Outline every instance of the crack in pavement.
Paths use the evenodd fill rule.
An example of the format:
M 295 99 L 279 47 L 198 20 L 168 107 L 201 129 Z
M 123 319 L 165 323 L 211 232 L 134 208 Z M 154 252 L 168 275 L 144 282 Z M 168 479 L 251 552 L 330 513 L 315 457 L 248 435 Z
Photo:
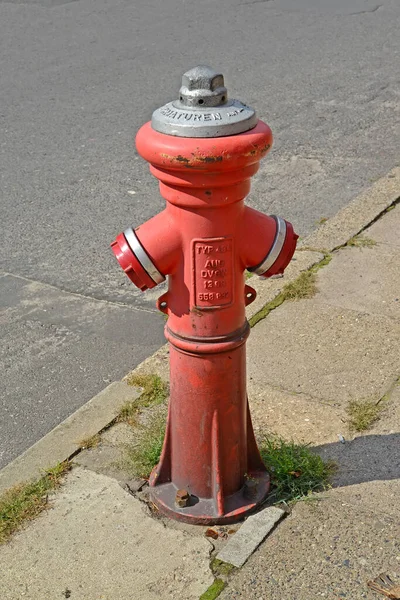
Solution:
M 20 275 L 9 272 L 4 271 L 0 273 L 0 277 L 8 276 L 12 277 L 32 283 L 36 283 L 56 290 L 63 293 L 67 294 L 86 300 L 104 303 L 109 305 L 131 309 L 135 311 L 149 313 L 154 314 L 159 312 L 156 310 L 143 308 L 141 307 L 136 307 L 130 304 L 122 302 L 107 300 L 103 298 L 99 298 L 95 296 L 86 295 L 76 292 L 71 291 L 55 285 L 35 279 Z
M 274 2 L 274 0 L 254 0 L 247 2 L 242 2 L 238 4 L 240 5 L 250 5 L 260 3 Z
M 352 16 L 361 14 L 374 13 L 378 11 L 384 5 L 378 5 L 372 9 L 360 11 L 351 13 L 349 13 L 349 16 Z

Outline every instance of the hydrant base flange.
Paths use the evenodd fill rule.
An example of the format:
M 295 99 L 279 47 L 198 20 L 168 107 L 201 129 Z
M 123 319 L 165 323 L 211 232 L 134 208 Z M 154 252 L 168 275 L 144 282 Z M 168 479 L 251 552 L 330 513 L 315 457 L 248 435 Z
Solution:
M 249 480 L 253 483 L 251 495 L 246 492 L 246 484 L 237 492 L 225 498 L 225 510 L 223 515 L 218 514 L 218 510 L 214 499 L 210 498 L 203 499 L 191 494 L 188 506 L 181 508 L 176 504 L 176 496 L 178 489 L 172 482 L 163 484 L 150 488 L 150 498 L 162 514 L 182 522 L 199 525 L 218 525 L 234 523 L 239 521 L 257 508 L 266 498 L 270 489 L 270 475 L 264 471 L 249 473 Z

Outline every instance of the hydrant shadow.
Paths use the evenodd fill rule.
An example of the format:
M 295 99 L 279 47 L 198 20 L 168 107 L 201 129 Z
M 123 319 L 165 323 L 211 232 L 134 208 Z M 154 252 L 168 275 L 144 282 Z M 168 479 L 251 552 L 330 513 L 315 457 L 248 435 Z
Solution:
M 400 432 L 386 435 L 367 435 L 358 437 L 351 441 L 332 443 L 313 447 L 313 450 L 325 460 L 332 460 L 339 466 L 333 481 L 333 487 L 343 487 L 378 480 L 394 480 L 400 478 Z

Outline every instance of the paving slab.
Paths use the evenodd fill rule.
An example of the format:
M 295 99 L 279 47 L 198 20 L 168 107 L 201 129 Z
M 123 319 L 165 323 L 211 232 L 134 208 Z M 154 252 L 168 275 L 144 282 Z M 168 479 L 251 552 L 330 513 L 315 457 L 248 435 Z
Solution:
M 365 482 L 388 481 L 395 481 L 400 479 L 400 427 L 398 427 L 397 432 L 392 434 L 386 435 L 375 434 L 371 432 L 356 437 L 352 440 L 348 440 L 343 444 L 339 442 L 335 443 L 329 443 L 315 446 L 313 450 L 327 460 L 334 460 L 339 467 L 333 483 L 337 487 L 350 486 Z
M 250 377 L 248 384 L 249 401 L 255 435 L 259 438 L 266 434 L 278 434 L 285 439 L 314 444 L 330 442 L 337 442 L 340 435 L 347 437 L 346 414 L 341 406 L 333 406 L 301 393 L 291 393 L 273 388 L 266 384 L 260 384 L 255 377 Z
M 318 503 L 299 502 L 292 512 L 264 542 L 241 570 L 234 574 L 228 586 L 220 596 L 220 600 L 312 600 L 316 599 L 337 600 L 344 598 L 351 600 L 377 600 L 376 594 L 367 588 L 366 582 L 382 573 L 394 573 L 400 569 L 400 527 L 399 520 L 380 511 L 379 505 L 373 514 L 346 501 L 345 495 L 335 498 L 326 493 Z
M 134 374 L 158 374 L 164 381 L 169 382 L 169 348 L 168 344 L 164 344 L 162 347 L 149 357 L 147 358 L 134 369 L 127 374 L 124 378 L 124 380 L 129 379 Z
M 251 358 L 248 362 L 248 372 L 260 385 L 267 384 L 284 390 L 303 393 L 336 406 L 345 406 L 349 400 L 374 398 L 379 399 L 393 383 L 400 371 L 400 325 L 389 318 L 323 304 L 317 298 L 295 302 L 286 302 L 253 328 L 248 344 L 248 353 Z
M 400 206 L 398 205 L 390 210 L 368 228 L 364 233 L 380 244 L 386 244 L 398 248 L 400 247 Z M 400 193 L 400 184 L 399 186 L 399 195 Z
M 0 595 L 3 600 L 14 600 L 21 598 L 25 600 L 56 599 L 70 596 L 71 600 L 165 600 L 180 598 L 197 600 L 213 581 L 209 565 L 210 543 L 204 538 L 194 538 L 185 532 L 165 528 L 162 522 L 148 517 L 141 503 L 123 490 L 115 480 L 76 467 L 68 476 L 61 490 L 55 496 L 53 508 L 42 515 L 0 549 Z
M 400 322 L 400 285 L 399 281 L 400 265 L 400 255 L 399 251 L 400 243 L 400 207 L 396 206 L 363 232 L 363 236 L 375 241 L 377 245 L 370 247 L 345 247 L 335 254 L 334 259 L 323 269 L 318 273 L 318 286 L 319 292 L 316 297 L 317 301 L 360 311 L 389 317 Z
M 132 474 L 126 470 L 124 463 L 124 452 L 127 445 L 131 445 L 137 443 L 137 433 L 134 428 L 125 423 L 116 423 L 101 434 L 100 441 L 95 447 L 82 450 L 73 460 L 74 464 L 115 479 L 119 482 L 125 482 L 130 479 Z
M 348 505 L 353 506 L 358 510 L 375 514 L 378 512 L 381 517 L 387 515 L 395 519 L 398 524 L 400 521 L 400 504 L 398 500 L 400 497 L 400 474 L 398 469 L 396 478 L 384 480 L 373 479 L 372 474 L 377 471 L 371 470 L 371 479 L 362 483 L 352 485 L 345 487 L 335 487 L 329 493 L 329 497 L 338 499 L 344 507 Z M 400 438 L 396 442 L 400 444 Z
M 316 297 L 316 301 L 323 304 L 328 304 L 362 312 L 388 317 L 400 323 L 400 283 L 399 279 L 400 267 L 400 253 L 398 248 L 385 245 L 379 245 L 373 248 L 364 248 L 350 247 L 342 249 L 328 265 L 320 271 L 318 278 L 318 286 L 319 292 Z M 381 277 L 384 271 L 386 276 Z
M 396 383 L 393 388 L 388 394 L 383 404 L 382 409 L 383 409 L 379 419 L 373 426 L 373 432 L 377 434 L 393 434 L 400 431 L 400 378 Z

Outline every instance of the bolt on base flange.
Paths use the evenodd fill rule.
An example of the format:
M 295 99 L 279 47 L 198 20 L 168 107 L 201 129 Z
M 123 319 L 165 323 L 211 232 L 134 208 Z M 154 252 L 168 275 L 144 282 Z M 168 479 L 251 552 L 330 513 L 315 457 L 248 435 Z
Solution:
M 268 473 L 263 471 L 251 473 L 251 490 L 250 495 L 246 481 L 242 489 L 232 495 L 225 498 L 224 514 L 220 514 L 217 504 L 213 498 L 200 498 L 189 494 L 187 490 L 179 490 L 170 482 L 152 487 L 153 472 L 150 478 L 150 498 L 162 514 L 183 522 L 201 525 L 218 525 L 234 523 L 239 521 L 254 510 L 268 495 L 270 488 L 270 478 Z M 179 504 L 181 491 L 187 495 L 185 507 Z

